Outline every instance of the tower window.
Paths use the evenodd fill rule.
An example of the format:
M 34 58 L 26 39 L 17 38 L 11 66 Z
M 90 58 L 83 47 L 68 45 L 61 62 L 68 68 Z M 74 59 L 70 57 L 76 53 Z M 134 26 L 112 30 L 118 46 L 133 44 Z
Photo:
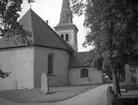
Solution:
M 48 57 L 48 74 L 53 74 L 53 54 L 49 54 Z
M 85 68 L 81 70 L 80 73 L 80 77 L 83 78 L 88 77 L 88 69 L 85 69 Z
M 70 35 L 66 34 L 66 41 L 69 41 L 69 36 Z
M 61 33 L 61 38 L 64 39 L 64 35 L 62 34 Z

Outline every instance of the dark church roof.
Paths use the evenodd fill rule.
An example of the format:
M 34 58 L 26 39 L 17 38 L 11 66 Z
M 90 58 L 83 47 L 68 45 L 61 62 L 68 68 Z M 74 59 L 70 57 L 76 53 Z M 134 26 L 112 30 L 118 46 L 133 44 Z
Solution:
M 77 52 L 72 55 L 74 56 L 71 56 L 70 64 L 69 67 L 71 68 L 84 67 L 90 67 L 90 65 L 88 64 L 86 64 L 85 60 L 88 52 Z
M 33 45 L 46 47 L 53 48 L 61 49 L 66 50 L 70 52 L 74 52 L 73 48 L 65 41 L 61 38 L 60 37 L 48 24 L 44 21 L 31 9 L 30 8 L 27 12 L 19 21 L 20 24 L 23 25 L 24 28 L 29 31 L 32 32 L 33 36 L 32 34 L 33 41 Z M 11 41 L 8 42 L 0 41 L 0 48 L 20 46 L 24 46 L 22 45 L 16 45 Z

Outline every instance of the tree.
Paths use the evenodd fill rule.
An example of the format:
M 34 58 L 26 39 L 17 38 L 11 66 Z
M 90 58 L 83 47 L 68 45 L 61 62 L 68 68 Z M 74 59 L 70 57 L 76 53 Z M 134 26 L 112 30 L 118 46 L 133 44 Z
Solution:
M 94 49 L 90 50 L 90 60 L 87 60 L 91 63 L 94 64 L 94 63 L 98 58 L 102 56 L 103 58 L 102 67 L 107 66 L 109 66 L 111 71 L 112 71 L 113 81 L 113 87 L 115 94 L 122 94 L 120 93 L 119 82 L 117 76 L 117 72 L 119 68 L 120 64 L 122 67 L 126 64 L 128 60 L 132 60 L 133 56 L 137 55 L 136 54 L 136 48 L 135 48 L 138 42 L 138 35 L 137 37 L 138 31 L 138 4 L 137 0 L 71 0 L 71 6 L 74 13 L 80 15 L 84 14 L 85 18 L 84 23 L 84 25 L 88 30 L 84 44 L 85 45 L 95 46 L 94 47 Z
M 21 5 L 23 2 L 23 0 L 0 0 L 0 37 L 2 37 L 6 39 L 4 40 L 9 40 L 11 38 L 16 37 L 15 43 L 20 42 L 18 43 L 29 45 L 32 43 L 31 37 L 31 33 L 23 29 L 23 26 L 18 23 L 17 19 L 18 19 L 20 15 L 19 16 L 19 12 L 21 12 L 22 8 L 21 10 Z M 1 70 L 0 71 L 0 77 L 3 78 L 7 77 L 9 74 L 10 73 L 4 72 Z M 29 2 L 27 3 L 31 3 L 34 1 L 32 0 L 26 0 Z
M 18 37 L 16 41 L 20 42 L 21 43 L 25 43 L 30 44 L 31 40 L 30 42 L 31 33 L 26 30 L 24 30 L 23 26 L 19 24 L 20 23 L 16 20 L 20 17 L 19 12 L 21 12 L 22 8 L 21 7 L 22 2 L 23 4 L 23 0 L 0 0 L 0 36 L 5 38 L 8 39 L 9 39 L 15 36 Z M 33 0 L 27 0 L 29 4 L 30 3 L 34 1 Z

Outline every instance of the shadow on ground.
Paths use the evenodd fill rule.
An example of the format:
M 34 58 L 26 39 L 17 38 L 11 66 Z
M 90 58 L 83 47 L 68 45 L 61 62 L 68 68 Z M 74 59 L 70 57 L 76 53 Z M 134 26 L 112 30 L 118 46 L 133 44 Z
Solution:
M 122 94 L 121 98 L 117 98 L 113 100 L 113 105 L 138 105 L 138 84 L 123 84 L 119 87 L 121 87 L 121 89 L 125 89 L 129 91 L 127 92 L 123 92 L 120 94 Z
M 138 105 L 138 98 L 134 97 L 136 98 L 132 97 L 134 98 L 128 98 L 122 97 L 124 98 L 117 98 L 113 100 L 113 104 L 111 105 Z

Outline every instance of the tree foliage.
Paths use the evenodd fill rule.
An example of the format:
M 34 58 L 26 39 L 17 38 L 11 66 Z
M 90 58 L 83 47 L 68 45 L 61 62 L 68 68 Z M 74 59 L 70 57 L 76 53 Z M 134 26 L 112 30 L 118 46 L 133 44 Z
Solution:
M 72 9 L 74 13 L 79 14 L 79 15 L 84 14 L 85 18 L 84 22 L 84 26 L 88 29 L 88 32 L 86 36 L 86 41 L 85 39 L 84 45 L 87 45 L 94 46 L 94 49 L 91 50 L 88 59 L 89 62 L 93 64 L 98 60 L 100 56 L 103 58 L 102 66 L 104 65 L 108 65 L 113 72 L 118 68 L 119 65 L 124 66 L 124 64 L 128 63 L 128 59 L 133 60 L 132 58 L 136 55 L 136 47 L 138 44 L 138 35 L 137 37 L 138 31 L 138 4 L 137 0 L 72 0 Z
M 124 60 L 124 56 L 131 56 L 136 49 L 135 48 L 137 43 L 138 37 L 137 38 L 138 28 L 138 4 L 136 0 L 89 0 L 81 0 L 79 3 L 79 0 L 73 0 L 73 3 L 77 5 L 72 5 L 76 8 L 73 8 L 74 12 L 80 14 L 83 12 L 85 16 L 84 26 L 88 28 L 89 30 L 86 37 L 86 41 L 83 43 L 90 45 L 95 46 L 94 51 L 94 52 L 90 54 L 94 54 L 93 58 L 94 57 L 96 58 L 102 55 L 103 56 L 107 58 L 111 57 L 113 62 L 114 61 L 116 65 L 118 63 L 116 62 L 121 62 L 123 57 Z
M 22 8 L 21 7 L 22 2 L 23 4 L 23 0 L 0 0 L 0 36 L 5 38 L 8 39 L 9 39 L 15 36 L 18 37 L 16 41 L 25 44 L 23 43 L 31 44 L 31 39 L 30 41 L 31 33 L 26 30 L 24 30 L 22 25 L 20 25 L 18 21 L 16 20 L 20 17 L 19 12 L 21 12 Z M 33 0 L 27 0 L 29 4 L 30 3 L 34 1 Z

